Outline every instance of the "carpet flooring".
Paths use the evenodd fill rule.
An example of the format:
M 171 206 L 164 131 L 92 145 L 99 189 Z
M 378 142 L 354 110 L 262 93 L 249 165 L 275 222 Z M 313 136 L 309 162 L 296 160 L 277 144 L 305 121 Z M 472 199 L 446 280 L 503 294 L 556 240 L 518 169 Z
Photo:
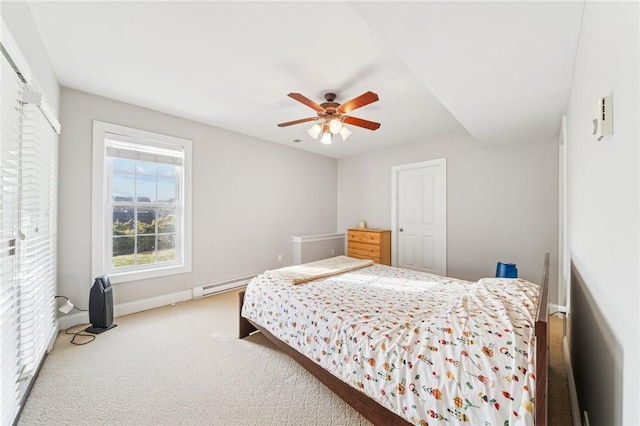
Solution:
M 47 358 L 19 419 L 18 425 L 308 425 L 345 426 L 370 425 L 367 420 L 336 396 L 259 333 L 242 340 L 237 339 L 237 291 L 226 293 L 117 318 L 117 327 L 98 336 L 95 341 L 83 346 L 71 345 L 71 336 L 60 334 L 52 351 Z M 551 357 L 550 425 L 571 426 L 571 416 L 563 371 L 553 362 L 563 364 L 562 355 Z M 561 319 L 552 322 L 552 331 L 562 327 Z M 555 342 L 552 334 L 552 353 L 562 348 Z

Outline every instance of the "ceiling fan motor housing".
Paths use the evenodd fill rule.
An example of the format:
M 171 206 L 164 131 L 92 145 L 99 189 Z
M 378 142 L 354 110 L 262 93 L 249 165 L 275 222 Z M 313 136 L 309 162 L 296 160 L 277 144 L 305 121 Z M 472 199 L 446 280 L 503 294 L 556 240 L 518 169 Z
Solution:
M 324 112 L 318 112 L 318 116 L 322 117 L 327 116 L 331 116 L 335 115 L 339 117 L 341 115 L 337 113 L 337 110 L 340 105 L 339 103 L 335 102 L 336 97 L 336 93 L 329 92 L 324 95 L 326 102 L 319 105 L 324 109 Z
M 336 94 L 332 92 L 329 92 L 325 94 L 324 97 L 327 102 L 334 102 L 337 96 Z

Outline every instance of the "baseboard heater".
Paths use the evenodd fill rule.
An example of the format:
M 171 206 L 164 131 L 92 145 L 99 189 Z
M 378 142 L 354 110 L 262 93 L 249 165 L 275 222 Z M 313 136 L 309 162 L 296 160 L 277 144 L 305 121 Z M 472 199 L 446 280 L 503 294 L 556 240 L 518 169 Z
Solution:
M 235 278 L 230 280 L 222 281 L 192 288 L 192 295 L 193 299 L 239 288 L 249 283 L 250 280 L 257 275 L 251 275 L 249 276 Z

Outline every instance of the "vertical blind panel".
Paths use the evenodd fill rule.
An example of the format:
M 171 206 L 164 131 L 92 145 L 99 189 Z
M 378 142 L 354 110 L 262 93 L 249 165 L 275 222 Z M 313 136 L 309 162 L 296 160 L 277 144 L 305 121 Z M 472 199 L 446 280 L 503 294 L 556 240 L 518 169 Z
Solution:
M 16 250 L 13 243 L 17 237 L 19 210 L 19 149 L 20 105 L 18 101 L 22 84 L 4 55 L 0 55 L 0 114 L 1 118 L 0 139 L 0 335 L 2 336 L 0 346 L 0 424 L 12 424 L 17 413 L 20 396 L 18 383 L 20 366 L 19 355 L 19 274 Z

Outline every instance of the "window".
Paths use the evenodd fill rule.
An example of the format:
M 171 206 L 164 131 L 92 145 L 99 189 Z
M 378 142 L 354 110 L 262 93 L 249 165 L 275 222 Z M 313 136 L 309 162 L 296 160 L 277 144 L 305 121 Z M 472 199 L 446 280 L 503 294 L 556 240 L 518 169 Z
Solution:
M 190 233 L 191 141 L 102 122 L 94 121 L 94 140 L 93 237 L 94 241 L 93 276 L 108 274 L 112 282 L 121 282 L 186 272 L 190 272 Z

